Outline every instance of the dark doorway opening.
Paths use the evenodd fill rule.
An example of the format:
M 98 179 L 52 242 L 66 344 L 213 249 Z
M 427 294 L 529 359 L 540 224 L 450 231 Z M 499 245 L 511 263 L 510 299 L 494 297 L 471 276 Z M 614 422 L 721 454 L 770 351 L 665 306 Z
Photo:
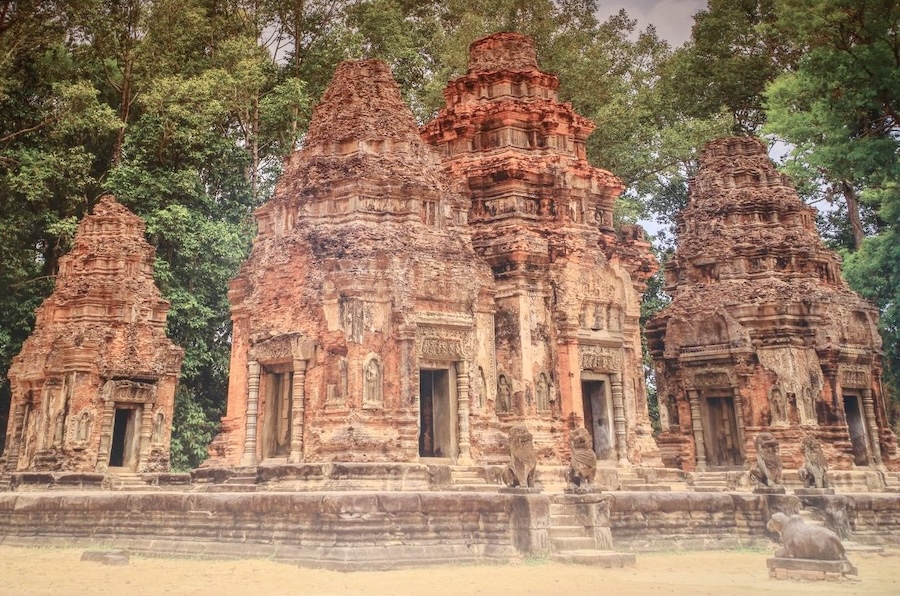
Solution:
M 445 369 L 420 369 L 420 403 L 419 452 L 420 457 L 453 457 L 452 414 L 450 399 L 449 370 Z
M 867 439 L 865 425 L 860 406 L 860 401 L 856 395 L 843 395 L 845 415 L 849 430 L 851 445 L 855 464 L 859 466 L 865 466 L 869 464 L 867 445 Z
M 292 372 L 276 372 L 266 374 L 266 405 L 265 418 L 263 422 L 263 458 L 286 457 L 290 454 L 292 417 Z
M 582 397 L 585 426 L 592 436 L 594 451 L 598 459 L 605 460 L 614 460 L 613 439 L 609 405 L 606 390 L 606 383 L 602 380 L 583 380 L 582 385 Z
M 705 445 L 707 460 L 710 466 L 737 466 L 742 464 L 742 458 L 740 444 L 738 437 L 737 424 L 733 396 L 709 396 L 705 398 L 708 424 L 707 438 Z
M 138 424 L 137 424 L 139 409 L 132 407 L 116 407 L 113 424 L 112 439 L 109 460 L 109 467 L 136 467 L 139 444 Z

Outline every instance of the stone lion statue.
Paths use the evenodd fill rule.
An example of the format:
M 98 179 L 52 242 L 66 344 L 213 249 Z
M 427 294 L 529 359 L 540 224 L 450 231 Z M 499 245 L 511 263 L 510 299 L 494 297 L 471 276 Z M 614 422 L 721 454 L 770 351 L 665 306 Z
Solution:
M 824 527 L 806 524 L 800 515 L 788 516 L 780 512 L 773 514 L 767 525 L 767 529 L 780 535 L 783 547 L 780 551 L 776 552 L 776 557 L 785 558 L 820 560 L 827 561 L 847 560 L 844 547 L 839 538 L 834 532 Z
M 813 435 L 807 435 L 802 442 L 802 448 L 804 456 L 804 464 L 798 471 L 799 476 L 805 487 L 810 488 L 827 488 L 826 477 L 827 463 L 819 441 Z
M 783 467 L 779 452 L 779 444 L 773 434 L 768 432 L 764 432 L 757 435 L 754 441 L 757 453 L 757 466 L 749 472 L 751 479 L 761 486 L 775 487 L 780 486 Z
M 571 433 L 571 464 L 566 474 L 567 481 L 575 488 L 588 488 L 592 486 L 596 474 L 597 460 L 593 447 L 593 440 L 588 430 L 584 428 L 578 428 Z
M 534 479 L 537 460 L 532 435 L 525 426 L 517 425 L 510 428 L 509 433 L 510 461 L 503 475 L 503 479 L 506 485 L 512 487 L 530 488 L 534 487 Z

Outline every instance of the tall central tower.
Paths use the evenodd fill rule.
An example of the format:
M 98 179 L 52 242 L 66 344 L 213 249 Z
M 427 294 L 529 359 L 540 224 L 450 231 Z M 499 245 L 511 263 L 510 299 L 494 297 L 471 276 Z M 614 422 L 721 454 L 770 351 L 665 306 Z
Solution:
M 472 43 L 467 74 L 450 82 L 444 91 L 446 106 L 422 131 L 423 138 L 442 153 L 445 170 L 470 200 L 469 219 L 475 251 L 491 266 L 496 286 L 496 376 L 491 379 L 489 393 L 500 421 L 522 423 L 531 429 L 539 450 L 565 452 L 569 432 L 555 432 L 584 425 L 591 431 L 599 458 L 611 462 L 639 462 L 657 458 L 648 420 L 638 324 L 641 276 L 652 274 L 655 263 L 645 250 L 631 251 L 641 258 L 623 259 L 617 255 L 618 242 L 613 229 L 613 205 L 624 184 L 608 171 L 592 167 L 586 160 L 586 142 L 595 125 L 558 99 L 558 77 L 539 70 L 533 40 L 518 33 L 499 33 Z

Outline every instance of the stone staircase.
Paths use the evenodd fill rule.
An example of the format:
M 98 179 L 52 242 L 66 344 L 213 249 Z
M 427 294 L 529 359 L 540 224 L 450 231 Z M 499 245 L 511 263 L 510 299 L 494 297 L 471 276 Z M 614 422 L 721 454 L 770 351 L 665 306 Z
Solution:
M 109 472 L 109 489 L 115 491 L 152 491 L 159 490 L 159 487 L 147 484 L 140 473 L 130 472 L 114 471 L 116 472 Z
M 884 492 L 900 493 L 900 472 L 885 471 L 883 474 L 883 478 L 885 485 Z
M 609 568 L 631 566 L 635 565 L 635 555 L 631 553 L 620 553 L 612 550 L 612 537 L 608 527 L 597 533 L 593 527 L 585 526 L 578 510 L 579 506 L 573 503 L 567 503 L 565 497 L 558 497 L 553 499 L 550 505 L 550 526 L 548 531 L 550 543 L 551 559 L 558 562 Z
M 656 468 L 635 467 L 637 468 L 618 468 L 619 490 L 626 491 L 649 491 L 662 492 L 687 490 L 684 473 L 679 470 Z
M 471 492 L 495 492 L 500 487 L 497 484 L 489 483 L 485 477 L 485 469 L 477 466 L 466 466 L 454 465 L 450 466 L 451 474 L 451 482 L 448 490 L 454 491 Z
M 211 484 L 204 486 L 202 490 L 206 492 L 257 492 L 258 476 L 256 467 L 249 467 L 247 468 L 235 468 L 234 473 L 226 479 L 221 484 Z
M 743 486 L 742 481 L 747 482 L 744 478 L 746 472 L 738 470 L 713 471 L 693 472 L 687 474 L 687 483 L 689 490 L 696 492 L 715 492 L 738 491 L 748 491 L 752 489 L 748 486 Z

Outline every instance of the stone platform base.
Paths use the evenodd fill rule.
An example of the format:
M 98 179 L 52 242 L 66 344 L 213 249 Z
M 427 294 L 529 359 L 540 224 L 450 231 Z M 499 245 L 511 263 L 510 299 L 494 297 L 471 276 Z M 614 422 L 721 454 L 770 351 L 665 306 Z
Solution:
M 800 496 L 815 496 L 834 495 L 836 491 L 832 488 L 798 488 L 793 491 L 795 495 Z
M 857 568 L 845 560 L 839 561 L 827 561 L 773 557 L 766 560 L 770 578 L 779 579 L 787 579 L 813 581 L 839 581 L 850 578 L 855 579 L 858 574 Z
M 551 560 L 558 562 L 569 564 L 577 564 L 603 568 L 612 568 L 633 567 L 636 561 L 636 557 L 634 553 L 623 553 L 611 551 L 586 549 L 567 551 L 551 555 Z

